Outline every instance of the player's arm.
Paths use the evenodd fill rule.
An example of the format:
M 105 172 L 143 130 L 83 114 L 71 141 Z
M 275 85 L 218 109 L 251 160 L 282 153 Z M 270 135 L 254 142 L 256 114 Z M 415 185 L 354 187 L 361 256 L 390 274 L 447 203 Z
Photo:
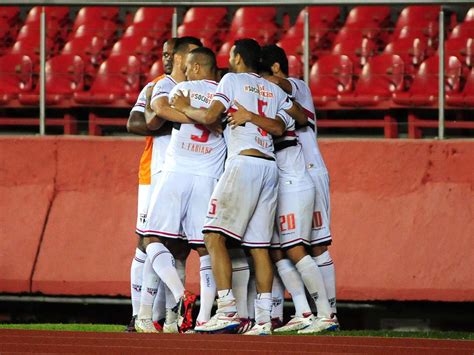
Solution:
M 130 115 L 127 122 L 127 132 L 142 136 L 157 136 L 161 135 L 166 134 L 162 129 L 156 130 L 149 130 L 147 126 L 144 112 L 138 111 L 131 111 Z
M 292 91 L 293 89 L 291 84 L 290 81 L 284 78 L 279 77 L 272 75 L 268 76 L 267 76 L 264 78 L 270 81 L 279 86 L 282 90 L 286 92 L 287 94 L 292 95 Z
M 306 126 L 308 123 L 308 118 L 300 104 L 293 100 L 293 104 L 291 108 L 285 110 L 296 122 L 299 126 Z
M 214 100 L 212 101 L 210 106 L 208 109 L 202 108 L 195 108 L 191 106 L 189 98 L 184 96 L 180 93 L 179 93 L 173 97 L 171 102 L 174 107 L 179 111 L 194 121 L 194 123 L 198 123 L 206 125 L 211 125 L 218 121 L 218 120 L 225 111 L 225 107 L 221 102 Z
M 242 125 L 248 122 L 252 123 L 274 136 L 282 136 L 286 129 L 285 123 L 277 116 L 273 119 L 262 116 L 249 111 L 246 109 L 236 101 L 234 101 L 234 105 L 237 107 L 237 111 L 229 113 L 228 116 L 229 116 L 228 123 L 232 128 Z

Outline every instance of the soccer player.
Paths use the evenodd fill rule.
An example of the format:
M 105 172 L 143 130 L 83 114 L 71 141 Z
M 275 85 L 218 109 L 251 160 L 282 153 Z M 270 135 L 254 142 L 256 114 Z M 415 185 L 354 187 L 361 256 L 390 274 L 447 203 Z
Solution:
M 303 333 L 312 333 L 320 331 L 326 326 L 330 329 L 337 328 L 335 281 L 334 266 L 328 250 L 332 240 L 329 227 L 330 219 L 329 190 L 329 181 L 328 172 L 325 165 L 316 140 L 315 111 L 310 90 L 302 80 L 288 77 L 288 62 L 284 50 L 274 44 L 262 48 L 262 65 L 268 68 L 272 75 L 267 78 L 277 84 L 294 98 L 303 108 L 308 118 L 308 125 L 297 128 L 296 133 L 302 146 L 306 167 L 311 177 L 316 191 L 314 204 L 312 230 L 310 242 L 313 260 L 319 267 L 327 297 L 331 307 L 329 316 L 326 307 L 322 308 L 324 321 L 311 319 L 311 324 L 307 325 L 311 317 L 304 317 L 308 314 L 309 307 L 304 297 L 297 297 L 295 304 L 297 311 L 296 317 L 285 327 L 280 330 L 295 330 L 299 327 L 305 327 L 298 332 Z M 280 274 L 290 294 L 301 295 L 303 291 L 300 282 L 295 284 L 296 276 L 295 269 L 288 260 L 282 259 L 276 263 Z M 306 280 L 297 264 L 295 265 L 304 281 Z M 309 268 L 309 259 L 305 256 L 301 261 L 306 260 Z M 296 261 L 287 250 L 287 254 L 293 261 Z M 319 316 L 321 308 L 317 302 Z M 309 291 L 308 284 L 304 282 Z M 315 270 L 313 265 L 310 270 Z
M 280 119 L 274 119 L 279 111 L 286 110 L 291 114 L 296 116 L 300 114 L 299 109 L 280 88 L 262 78 L 256 73 L 260 57 L 260 47 L 257 42 L 251 39 L 241 39 L 236 41 L 230 52 L 229 65 L 231 72 L 225 75 L 220 82 L 209 109 L 197 109 L 189 105 L 186 99 L 181 96 L 175 96 L 172 102 L 176 108 L 192 119 L 202 124 L 211 124 L 220 119 L 222 114 L 236 110 L 238 102 L 250 111 L 273 119 L 266 121 L 266 131 L 256 125 L 260 120 L 259 116 L 252 117 L 256 120 L 234 128 L 227 127 L 224 132 L 226 138 L 228 153 L 225 170 L 212 195 L 206 220 L 203 229 L 205 244 L 211 258 L 212 268 L 218 291 L 218 308 L 216 314 L 199 331 L 206 332 L 233 330 L 240 326 L 240 321 L 232 288 L 232 266 L 226 244 L 236 242 L 248 248 L 255 263 L 256 282 L 258 295 L 255 301 L 256 315 L 256 325 L 247 333 L 254 334 L 269 334 L 271 330 L 270 314 L 272 305 L 271 291 L 273 276 L 272 263 L 268 252 L 273 230 L 277 195 L 278 173 L 273 151 L 273 138 L 266 132 L 283 134 L 285 123 Z
M 156 206 L 152 205 L 150 209 L 148 229 L 149 233 L 166 239 L 180 239 L 183 231 L 188 242 L 200 255 L 201 306 L 196 325 L 200 326 L 209 320 L 216 292 L 216 287 L 211 268 L 211 261 L 204 244 L 202 229 L 211 195 L 217 182 L 223 171 L 226 152 L 226 146 L 222 134 L 215 134 L 201 124 L 196 124 L 180 112 L 176 112 L 176 117 L 168 117 L 171 121 L 176 122 L 172 131 L 171 141 L 167 151 L 162 177 L 159 182 L 156 189 Z M 186 77 L 188 81 L 179 82 L 171 91 L 169 97 L 173 97 L 176 92 L 185 93 L 193 107 L 200 108 L 208 108 L 217 88 L 216 75 L 216 61 L 214 53 L 208 48 L 200 47 L 189 52 L 186 61 Z M 160 205 L 159 201 L 168 201 Z
M 184 262 L 179 262 L 187 257 L 189 251 L 185 250 L 183 255 L 182 245 L 172 244 L 164 245 L 148 226 L 150 222 L 150 211 L 159 203 L 164 203 L 156 200 L 156 190 L 154 190 L 150 202 L 145 229 L 139 231 L 143 237 L 147 255 L 155 272 L 163 283 L 167 286 L 166 293 L 166 318 L 163 330 L 169 332 L 183 331 L 190 327 L 192 306 L 196 297 L 184 289 L 182 279 L 184 279 Z M 173 54 L 173 68 L 171 73 L 154 84 L 150 105 L 153 110 L 145 110 L 145 118 L 148 129 L 153 131 L 161 128 L 164 122 L 160 117 L 166 117 L 173 111 L 168 104 L 168 94 L 174 86 L 185 79 L 184 68 L 184 62 L 189 51 L 202 45 L 200 41 L 193 37 L 176 38 Z M 152 307 L 142 302 L 136 323 L 137 330 L 143 332 L 156 332 L 152 322 Z M 176 269 L 180 266 L 180 275 Z M 165 151 L 168 145 L 166 143 Z
M 145 136 L 146 145 L 140 160 L 139 171 L 138 208 L 136 230 L 143 230 L 147 219 L 147 211 L 152 190 L 155 184 L 156 178 L 156 174 L 160 171 L 164 159 L 159 160 L 157 157 L 164 157 L 164 152 L 156 152 L 153 155 L 153 144 L 154 140 L 168 140 L 165 136 L 170 133 L 169 127 L 165 126 L 158 130 L 152 131 L 147 128 L 146 121 L 144 115 L 146 100 L 146 91 L 150 87 L 157 81 L 163 78 L 163 74 L 146 85 L 139 94 L 137 101 L 131 110 L 127 124 L 127 128 L 128 132 L 138 135 Z M 143 271 L 146 260 L 145 246 L 142 244 L 143 239 L 139 237 L 136 250 L 131 266 L 131 275 L 130 279 L 131 283 L 132 318 L 126 330 L 130 332 L 135 332 L 135 320 L 139 310 L 143 279 Z M 163 45 L 162 60 L 165 74 L 171 74 L 172 64 L 172 54 L 175 41 L 175 37 L 166 41 Z M 153 294 L 157 292 L 155 288 L 149 291 Z M 160 296 L 164 299 L 164 293 Z M 159 314 L 155 317 L 161 318 Z

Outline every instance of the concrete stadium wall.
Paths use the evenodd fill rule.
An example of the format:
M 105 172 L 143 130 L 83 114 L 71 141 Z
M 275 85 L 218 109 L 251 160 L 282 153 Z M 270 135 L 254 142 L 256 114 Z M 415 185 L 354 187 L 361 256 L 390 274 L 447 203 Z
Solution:
M 470 271 L 474 261 L 473 245 L 474 227 L 474 141 L 388 140 L 322 140 L 320 145 L 331 175 L 332 228 L 334 240 L 331 250 L 337 271 L 338 300 L 417 300 L 474 301 L 474 274 Z M 38 138 L 1 137 L 0 143 L 0 293 L 40 293 L 50 295 L 129 295 L 129 268 L 136 242 L 133 231 L 135 222 L 138 160 L 144 145 L 143 140 L 132 138 L 55 137 Z M 199 289 L 198 257 L 193 253 L 188 262 L 188 287 L 196 293 Z

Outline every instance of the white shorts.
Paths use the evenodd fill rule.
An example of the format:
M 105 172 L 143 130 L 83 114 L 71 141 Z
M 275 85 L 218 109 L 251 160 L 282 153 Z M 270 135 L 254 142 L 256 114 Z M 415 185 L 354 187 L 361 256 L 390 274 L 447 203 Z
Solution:
M 227 160 L 224 173 L 220 179 L 212 195 L 209 205 L 206 221 L 202 232 L 218 232 L 226 236 L 240 241 L 243 246 L 251 247 L 269 247 L 273 231 L 277 199 L 278 177 L 278 169 L 275 161 L 262 158 L 238 155 Z
M 323 243 L 331 242 L 332 240 L 330 229 L 330 208 L 329 185 L 329 176 L 327 171 L 316 172 L 309 170 L 309 172 L 314 184 L 316 193 L 314 206 L 311 244 L 315 245 Z
M 158 183 L 154 192 L 148 213 L 148 221 L 145 232 L 145 236 L 156 236 L 175 239 L 187 239 L 190 244 L 197 246 L 204 245 L 202 230 L 206 215 L 207 209 L 211 195 L 217 182 L 215 178 L 176 172 L 161 172 L 162 175 Z
M 312 214 L 315 198 L 315 189 L 310 175 L 307 172 L 304 177 L 299 178 L 285 177 L 280 177 L 276 221 L 276 226 L 271 245 L 272 248 L 286 248 L 300 244 L 310 245 L 312 230 Z
M 138 202 L 137 211 L 136 232 L 138 235 L 143 236 L 147 221 L 147 215 L 152 193 L 156 185 L 160 173 L 151 176 L 151 184 L 138 184 Z

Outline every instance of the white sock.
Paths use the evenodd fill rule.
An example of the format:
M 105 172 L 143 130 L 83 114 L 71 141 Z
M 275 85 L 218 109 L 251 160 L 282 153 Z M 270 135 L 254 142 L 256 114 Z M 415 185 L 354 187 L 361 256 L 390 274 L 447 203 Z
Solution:
M 154 242 L 149 244 L 146 249 L 147 254 L 151 261 L 153 268 L 158 275 L 158 276 L 166 285 L 173 294 L 176 304 L 184 293 L 184 287 L 175 266 L 175 259 L 167 248 L 161 243 Z
M 333 261 L 330 255 L 329 251 L 325 251 L 324 253 L 317 257 L 313 258 L 317 263 L 322 274 L 325 286 L 328 299 L 331 306 L 332 313 L 337 313 L 336 298 L 336 290 L 335 273 L 335 269 Z
M 131 293 L 132 311 L 132 315 L 135 316 L 139 313 L 140 303 L 141 292 L 143 280 L 143 268 L 146 258 L 146 254 L 140 250 L 141 249 L 136 248 L 135 255 L 132 261 L 130 273 Z
M 272 305 L 271 318 L 273 319 L 277 318 L 281 321 L 283 321 L 284 294 L 285 289 L 282 283 L 281 279 L 275 271 L 274 275 L 272 287 Z
M 154 301 L 157 291 L 159 279 L 151 264 L 151 258 L 147 257 L 144 264 L 143 269 L 143 282 L 141 295 L 140 302 L 140 309 L 138 313 L 138 319 L 152 319 L 152 310 Z
M 209 254 L 204 256 L 200 257 L 200 308 L 199 313 L 197 317 L 197 322 L 205 322 L 209 321 L 213 304 L 216 294 L 216 286 L 212 270 L 211 263 L 211 259 Z
M 232 291 L 232 289 L 225 289 L 223 290 L 217 290 L 218 296 L 217 304 L 218 306 L 217 312 L 223 313 L 227 315 L 237 313 L 236 301 Z
M 300 275 L 293 264 L 289 259 L 282 259 L 276 263 L 278 273 L 285 287 L 291 295 L 295 308 L 295 316 L 301 317 L 306 314 L 311 313 L 311 310 L 306 297 L 304 285 Z
M 271 321 L 272 299 L 272 293 L 258 293 L 255 302 L 255 320 L 257 324 L 267 323 Z
M 253 258 L 249 257 L 247 259 L 250 269 L 250 273 L 248 285 L 247 302 L 248 318 L 254 320 L 255 318 L 255 302 L 257 295 L 256 284 L 255 273 L 253 265 Z
M 307 255 L 296 264 L 296 267 L 308 291 L 315 302 L 317 307 L 318 315 L 323 317 L 330 318 L 332 313 L 327 296 L 323 279 L 317 263 L 313 260 L 311 256 Z
M 186 260 L 182 260 L 176 259 L 175 262 L 175 266 L 183 286 L 185 285 L 186 267 Z
M 236 300 L 237 308 L 238 315 L 242 318 L 248 318 L 247 299 L 248 287 L 250 271 L 249 270 L 249 266 L 244 251 L 241 249 L 229 249 L 229 255 L 231 259 L 232 265 L 232 290 Z
M 158 289 L 153 305 L 153 315 L 152 320 L 157 322 L 165 318 L 166 314 L 166 296 L 165 285 L 160 279 L 158 285 Z

